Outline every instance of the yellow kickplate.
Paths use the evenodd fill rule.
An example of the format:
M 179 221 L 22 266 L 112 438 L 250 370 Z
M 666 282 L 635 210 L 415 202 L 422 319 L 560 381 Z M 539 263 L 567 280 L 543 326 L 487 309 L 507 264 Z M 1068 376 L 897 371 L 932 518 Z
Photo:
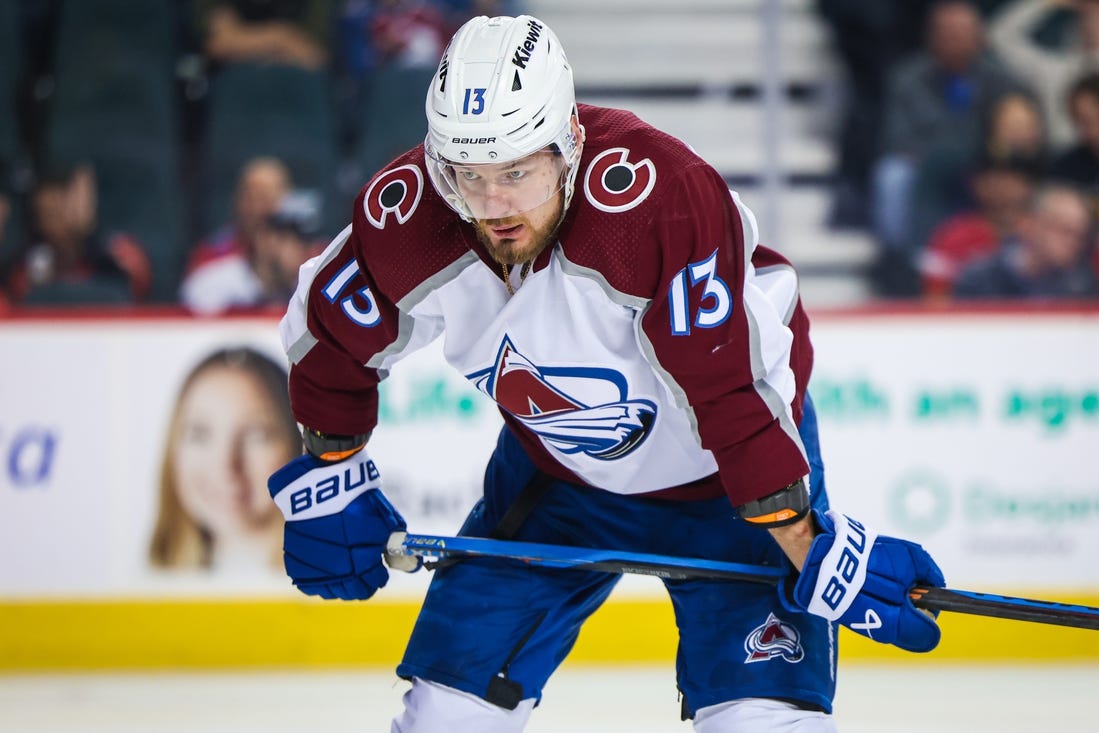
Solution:
M 18 601 L 0 602 L 0 671 L 166 668 L 226 668 L 355 666 L 393 668 L 399 661 L 419 607 L 419 599 L 407 601 L 327 602 L 306 599 L 290 601 L 202 600 Z M 940 618 L 944 640 L 933 653 L 921 655 L 911 654 L 841 631 L 841 661 L 846 662 L 1034 661 L 1099 661 L 1099 632 L 944 612 Z M 676 627 L 670 604 L 666 599 L 611 599 L 585 624 L 569 663 L 672 663 L 676 647 Z M 1049 599 L 1088 605 L 1099 605 L 1099 597 Z

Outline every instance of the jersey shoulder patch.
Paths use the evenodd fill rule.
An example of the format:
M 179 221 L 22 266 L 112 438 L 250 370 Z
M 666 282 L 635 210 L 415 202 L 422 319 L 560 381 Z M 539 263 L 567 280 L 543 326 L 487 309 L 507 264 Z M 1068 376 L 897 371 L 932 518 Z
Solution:
M 656 183 L 657 171 L 651 159 L 624 147 L 614 147 L 599 153 L 588 165 L 584 173 L 583 184 L 585 196 L 591 205 L 605 212 L 618 213 L 632 209 L 642 203 L 652 191 Z
M 391 217 L 398 224 L 405 224 L 411 217 L 420 203 L 424 190 L 424 177 L 420 168 L 413 164 L 405 164 L 381 172 L 368 184 L 363 197 L 363 212 L 368 222 L 377 229 L 385 229 Z

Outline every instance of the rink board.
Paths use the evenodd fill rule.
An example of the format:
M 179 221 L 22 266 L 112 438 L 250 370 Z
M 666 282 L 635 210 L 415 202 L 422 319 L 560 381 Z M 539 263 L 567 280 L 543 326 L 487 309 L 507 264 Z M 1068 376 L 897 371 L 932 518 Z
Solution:
M 398 658 L 429 576 L 397 574 L 376 600 L 359 604 L 314 604 L 294 593 L 280 569 L 259 563 L 249 572 L 165 572 L 149 567 L 147 545 L 156 510 L 156 485 L 173 398 L 190 367 L 216 348 L 245 345 L 281 360 L 275 318 L 191 319 L 168 313 L 143 318 L 53 315 L 0 322 L 0 557 L 0 669 L 269 665 L 392 665 Z M 1029 312 L 1001 309 L 943 312 L 915 310 L 816 314 L 813 329 L 817 363 L 811 388 L 819 414 L 829 490 L 833 505 L 887 534 L 907 537 L 927 546 L 955 588 L 1099 605 L 1099 488 L 1092 460 L 1099 429 L 1099 311 L 1072 308 Z M 485 464 L 502 421 L 489 401 L 442 362 L 439 342 L 403 361 L 383 385 L 380 423 L 370 445 L 388 493 L 417 534 L 451 534 L 476 499 Z M 583 633 L 574 656 L 579 661 L 652 661 L 674 657 L 674 623 L 658 584 L 614 596 Z M 952 615 L 945 618 L 946 640 L 933 659 L 1099 659 L 1093 633 Z M 845 658 L 892 659 L 889 649 L 850 638 Z

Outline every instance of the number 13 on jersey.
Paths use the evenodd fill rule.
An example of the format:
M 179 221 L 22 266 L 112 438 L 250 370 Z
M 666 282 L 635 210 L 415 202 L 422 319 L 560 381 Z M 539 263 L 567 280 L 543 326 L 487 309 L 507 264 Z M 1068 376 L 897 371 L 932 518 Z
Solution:
M 732 313 L 732 295 L 726 283 L 716 274 L 717 262 L 717 249 L 707 259 L 690 264 L 673 277 L 669 290 L 669 304 L 671 316 L 671 329 L 673 335 L 690 335 L 691 324 L 700 328 L 713 328 L 725 322 Z M 699 307 L 692 320 L 689 299 L 689 290 L 700 283 L 704 283 Z

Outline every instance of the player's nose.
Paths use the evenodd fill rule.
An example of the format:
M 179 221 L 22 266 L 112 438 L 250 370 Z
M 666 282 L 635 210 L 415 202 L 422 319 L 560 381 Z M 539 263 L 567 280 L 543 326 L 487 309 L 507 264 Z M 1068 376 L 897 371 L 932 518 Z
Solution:
M 493 184 L 489 184 L 486 188 L 482 204 L 485 211 L 485 218 L 493 219 L 504 218 L 512 214 L 511 198 L 503 187 Z

